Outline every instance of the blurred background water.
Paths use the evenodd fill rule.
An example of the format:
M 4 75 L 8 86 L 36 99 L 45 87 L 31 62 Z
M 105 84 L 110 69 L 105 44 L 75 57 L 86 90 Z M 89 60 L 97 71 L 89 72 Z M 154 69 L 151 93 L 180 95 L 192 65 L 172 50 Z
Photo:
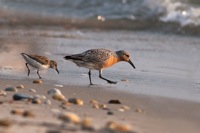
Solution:
M 151 30 L 185 34 L 186 33 L 197 35 L 200 34 L 200 0 L 72 0 L 6 0 L 0 0 L 0 24 L 3 25 L 7 24 L 38 25 L 61 25 L 65 27 L 86 28 L 116 29 L 131 30 Z

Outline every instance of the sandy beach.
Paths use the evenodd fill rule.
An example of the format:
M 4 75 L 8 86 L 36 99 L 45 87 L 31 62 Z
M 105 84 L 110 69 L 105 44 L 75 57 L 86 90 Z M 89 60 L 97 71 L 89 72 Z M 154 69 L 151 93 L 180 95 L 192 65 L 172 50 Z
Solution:
M 200 33 L 200 2 L 196 0 L 111 0 L 104 1 L 94 0 L 65 1 L 67 0 L 52 1 L 28 0 L 0 0 L 0 118 L 0 133 L 111 133 L 200 133 L 200 76 L 200 41 L 199 37 Z M 137 68 L 135 70 L 128 62 L 120 62 L 107 69 L 103 70 L 102 76 L 113 81 L 117 81 L 117 84 L 109 84 L 105 81 L 99 78 L 99 71 L 92 71 L 92 81 L 95 85 L 89 86 L 88 69 L 78 67 L 73 63 L 62 58 L 67 55 L 81 53 L 89 49 L 95 48 L 103 48 L 116 51 L 123 50 L 130 52 L 130 59 Z M 38 76 L 36 70 L 32 68 L 28 77 L 27 75 L 28 71 L 21 53 L 36 54 L 48 57 L 51 60 L 55 60 L 58 65 L 59 75 L 55 70 L 51 69 L 40 71 L 42 79 L 38 81 Z
M 77 133 L 82 132 L 123 132 L 118 129 L 109 130 L 107 123 L 111 121 L 122 125 L 131 126 L 124 132 L 153 133 L 157 132 L 168 133 L 175 133 L 179 132 L 186 133 L 190 132 L 197 133 L 200 131 L 199 125 L 200 121 L 199 117 L 200 107 L 200 103 L 181 100 L 165 98 L 153 96 L 130 94 L 119 91 L 114 91 L 101 86 L 76 86 L 66 85 L 62 86 L 55 82 L 43 80 L 43 84 L 34 84 L 32 79 L 25 78 L 22 80 L 11 80 L 1 79 L 0 84 L 0 88 L 15 87 L 21 85 L 25 87 L 22 89 L 18 89 L 17 93 L 26 94 L 33 96 L 38 95 L 47 97 L 44 99 L 40 98 L 42 103 L 34 104 L 29 100 L 14 101 L 12 97 L 16 92 L 11 92 L 7 91 L 6 97 L 0 95 L 0 108 L 1 112 L 0 119 L 0 131 L 3 133 L 17 133 L 21 132 L 34 133 L 36 132 L 41 133 L 52 133 L 73 132 Z M 70 126 L 68 122 L 63 124 L 63 121 L 58 118 L 58 113 L 73 112 L 79 116 L 81 120 L 89 118 L 92 120 L 90 125 L 93 129 L 88 129 L 80 128 L 80 124 L 74 124 L 74 126 L 72 121 Z M 53 88 L 58 88 L 67 99 L 74 98 L 80 99 L 85 103 L 82 105 L 71 104 L 69 105 L 61 105 L 62 101 L 52 99 L 52 96 L 46 93 Z M 26 117 L 20 114 L 13 114 L 12 110 L 19 110 L 30 111 L 33 116 L 28 116 Z M 107 108 L 94 108 L 90 101 L 95 99 L 99 104 L 105 104 Z M 109 104 L 108 101 L 112 99 L 119 100 L 121 104 Z M 118 110 L 123 106 L 127 106 L 128 110 Z M 51 104 L 44 103 L 47 99 L 51 101 Z M 29 89 L 33 89 L 37 92 L 30 92 Z M 7 125 L 1 121 L 9 121 Z
M 190 132 L 195 133 L 199 133 L 200 113 L 199 90 L 198 51 L 199 47 L 198 43 L 200 39 L 193 37 L 185 37 L 176 35 L 158 34 L 156 33 L 152 34 L 141 32 L 114 31 L 76 30 L 68 30 L 61 28 L 39 28 L 16 27 L 11 29 L 8 27 L 2 27 L 0 42 L 1 43 L 0 60 L 1 61 L 0 90 L 6 93 L 0 96 L 0 108 L 1 112 L 0 119 L 0 132 L 5 133 L 18 133 L 22 132 L 33 133 L 57 133 L 72 132 L 76 133 L 93 132 L 101 133 L 114 132 L 153 133 L 157 132 L 168 133 L 186 133 Z M 113 85 L 109 85 L 104 81 L 99 79 L 97 72 L 93 71 L 92 74 L 93 81 L 96 85 L 90 86 L 86 69 L 79 68 L 70 62 L 62 59 L 64 55 L 83 51 L 89 48 L 107 47 L 109 45 L 109 49 L 128 49 L 131 51 L 131 58 L 137 69 L 135 70 L 127 63 L 120 63 L 104 71 L 104 75 L 109 78 L 117 80 L 119 84 Z M 42 84 L 36 84 L 32 81 L 38 79 L 36 72 L 32 69 L 30 76 L 27 78 L 27 70 L 24 60 L 20 54 L 21 52 L 41 54 L 50 57 L 58 62 L 59 75 L 53 70 L 41 71 L 42 78 Z M 59 89 L 62 94 L 60 101 L 54 99 L 60 99 L 54 97 L 47 92 L 55 88 Z M 25 94 L 32 98 L 24 100 L 13 100 L 13 96 L 17 93 Z M 80 105 L 69 103 L 70 99 L 79 99 Z M 76 115 L 76 121 L 69 119 L 65 114 Z M 119 104 L 109 104 L 109 100 L 118 100 Z M 5 91 L 11 87 L 14 91 Z M 16 87 L 22 85 L 17 91 Z M 4 59 L 9 56 L 7 60 Z M 36 101 L 32 101 L 36 98 Z

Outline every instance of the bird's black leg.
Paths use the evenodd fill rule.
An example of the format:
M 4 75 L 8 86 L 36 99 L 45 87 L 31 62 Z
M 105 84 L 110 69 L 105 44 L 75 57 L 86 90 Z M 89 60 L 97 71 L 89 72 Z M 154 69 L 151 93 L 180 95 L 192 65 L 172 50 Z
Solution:
M 30 73 L 30 70 L 28 66 L 28 63 L 26 63 L 26 66 L 28 70 L 28 77 Z
M 112 84 L 116 84 L 118 82 L 116 81 L 112 81 L 107 79 L 103 77 L 102 77 L 101 73 L 102 75 L 102 70 L 99 70 L 99 78 L 100 78 L 107 81 L 108 83 Z
M 91 80 L 91 70 L 89 70 L 88 75 L 89 75 L 90 85 L 94 85 L 93 84 Z
M 38 68 L 37 73 L 40 79 L 42 78 L 39 73 L 39 69 Z

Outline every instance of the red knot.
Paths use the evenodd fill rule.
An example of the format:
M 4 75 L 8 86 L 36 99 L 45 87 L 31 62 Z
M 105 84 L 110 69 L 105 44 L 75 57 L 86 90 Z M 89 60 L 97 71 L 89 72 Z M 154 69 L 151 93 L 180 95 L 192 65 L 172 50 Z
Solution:
M 111 66 L 117 63 L 118 62 L 123 61 L 127 62 L 131 64 L 134 69 L 135 67 L 131 60 L 130 59 L 130 54 L 127 52 L 123 50 L 116 51 L 112 51 L 107 49 L 91 49 L 79 54 L 70 55 L 63 57 L 67 60 L 70 60 L 76 64 L 77 66 L 87 68 L 89 69 L 88 76 L 89 74 L 90 85 L 92 85 L 91 76 L 91 70 L 98 70 L 99 72 L 99 78 L 100 78 L 107 81 L 107 82 L 111 84 L 115 84 L 117 83 L 116 81 L 112 81 L 107 79 L 103 77 L 102 76 L 102 70 Z
M 37 73 L 39 77 L 40 79 L 41 77 L 39 73 L 39 70 L 44 69 L 52 68 L 56 70 L 58 73 L 59 75 L 59 72 L 57 68 L 57 62 L 53 60 L 49 60 L 47 57 L 38 55 L 30 55 L 25 53 L 21 53 L 21 54 L 26 61 L 26 66 L 28 70 L 28 77 L 30 73 L 30 69 L 29 69 L 28 65 L 32 66 L 32 67 L 37 69 Z

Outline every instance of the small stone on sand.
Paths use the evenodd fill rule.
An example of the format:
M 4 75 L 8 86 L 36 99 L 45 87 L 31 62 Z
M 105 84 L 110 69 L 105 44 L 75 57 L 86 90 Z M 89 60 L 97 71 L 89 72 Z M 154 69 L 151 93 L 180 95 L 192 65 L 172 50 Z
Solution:
M 22 115 L 25 117 L 35 117 L 35 115 L 30 111 L 24 111 Z
M 9 127 L 13 124 L 12 123 L 10 120 L 6 119 L 0 119 L 0 127 Z
M 26 88 L 22 85 L 19 85 L 15 87 L 18 89 L 22 89 Z
M 71 104 L 67 101 L 63 101 L 61 104 L 61 105 L 68 106 Z
M 84 118 L 81 122 L 81 126 L 83 130 L 94 131 L 95 130 L 93 126 L 92 125 L 92 119 L 88 117 Z
M 0 96 L 7 96 L 7 93 L 4 91 L 0 90 Z
M 22 100 L 30 99 L 34 98 L 30 95 L 26 94 L 17 93 L 13 95 L 13 100 L 17 100 L 15 101 Z
M 51 105 L 52 105 L 52 103 L 50 99 L 48 99 L 44 101 L 44 104 Z
M 42 80 L 34 80 L 33 83 L 38 84 L 42 84 Z
M 98 104 L 93 104 L 92 107 L 96 109 L 99 109 L 100 108 Z
M 35 93 L 37 91 L 34 89 L 29 89 L 29 92 L 31 92 Z
M 121 101 L 116 99 L 112 99 L 107 102 L 110 104 L 121 104 Z
M 18 92 L 17 88 L 13 87 L 7 87 L 9 88 L 5 88 L 5 91 Z
M 107 109 L 107 105 L 105 104 L 101 104 L 99 107 L 103 109 Z
M 24 110 L 22 109 L 13 109 L 12 111 L 11 109 L 11 114 L 18 115 L 22 115 L 24 112 Z
M 60 90 L 56 88 L 55 88 L 53 89 L 52 89 L 48 91 L 47 92 L 48 95 L 55 95 L 56 94 L 61 95 L 62 94 Z
M 59 113 L 61 114 L 57 117 L 60 119 L 65 122 L 74 123 L 75 124 L 79 124 L 80 122 L 80 118 L 77 114 L 70 112 L 65 112 L 63 113 Z
M 107 121 L 106 128 L 107 128 L 111 130 L 117 132 L 121 132 L 119 133 L 124 132 L 130 132 L 131 130 L 131 126 L 128 124 L 120 124 L 113 121 L 109 121 L 108 123 Z
M 65 96 L 61 94 L 55 94 L 51 97 L 55 100 L 61 101 L 66 100 Z
M 93 104 L 98 104 L 98 101 L 94 100 L 90 100 L 90 103 Z
M 121 81 L 126 82 L 128 82 L 128 79 L 121 79 Z
M 135 108 L 135 112 L 139 113 L 143 113 L 143 110 L 141 108 L 137 108 L 136 110 Z
M 41 100 L 38 98 L 33 98 L 32 101 L 33 104 L 41 104 Z
M 68 99 L 69 102 L 77 105 L 84 105 L 84 101 L 80 99 L 75 98 L 72 98 Z
M 114 115 L 114 112 L 110 111 L 109 112 L 108 110 L 107 115 Z

